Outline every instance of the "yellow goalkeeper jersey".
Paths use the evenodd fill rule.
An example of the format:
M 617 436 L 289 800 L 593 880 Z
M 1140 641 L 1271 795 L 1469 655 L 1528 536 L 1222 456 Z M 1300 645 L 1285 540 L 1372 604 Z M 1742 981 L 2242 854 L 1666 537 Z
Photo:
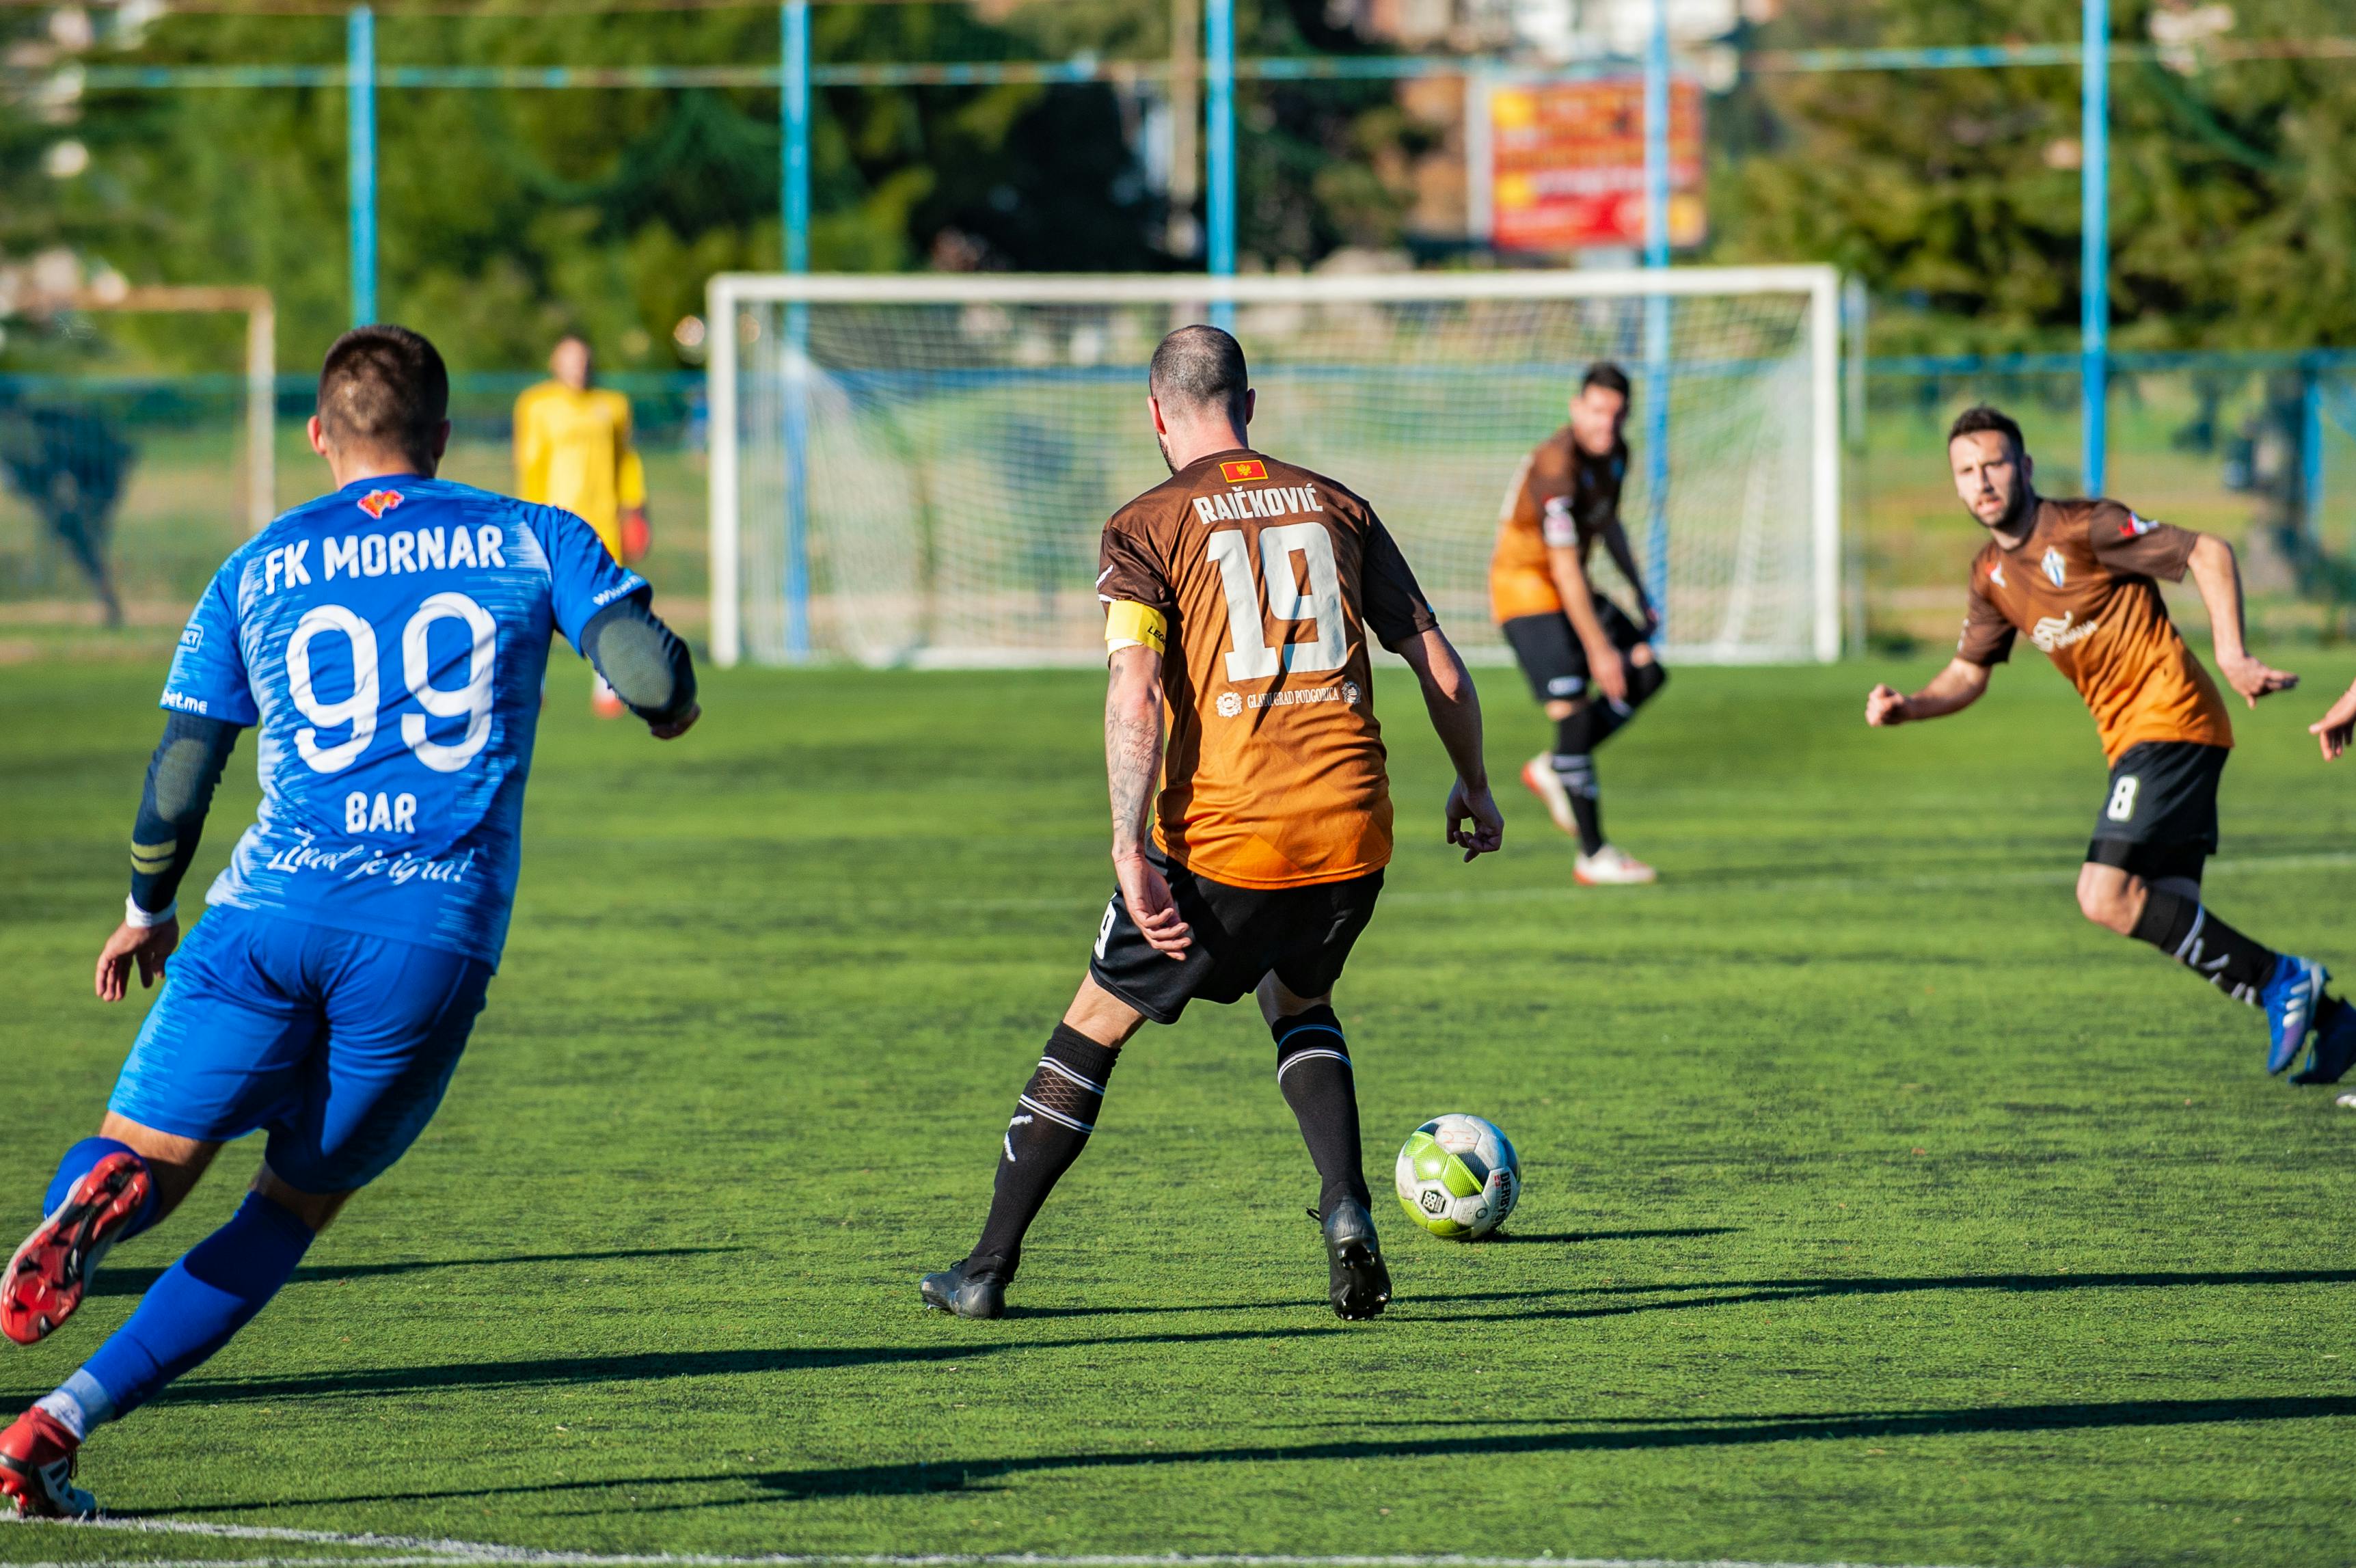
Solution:
M 519 499 L 569 510 L 587 521 L 618 561 L 621 555 L 620 514 L 646 504 L 644 465 L 631 445 L 629 400 L 618 392 L 594 388 L 578 392 L 552 380 L 530 388 L 519 398 L 514 413 L 516 459 Z

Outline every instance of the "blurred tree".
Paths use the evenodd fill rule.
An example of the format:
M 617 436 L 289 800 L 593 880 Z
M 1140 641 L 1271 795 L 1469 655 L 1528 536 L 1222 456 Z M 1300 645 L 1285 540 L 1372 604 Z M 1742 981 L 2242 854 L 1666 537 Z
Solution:
M 388 315 L 430 324 L 455 369 L 536 366 L 559 331 L 585 330 L 614 366 L 674 364 L 673 325 L 701 308 L 703 279 L 716 269 L 776 267 L 780 260 L 776 93 L 748 90 L 379 91 L 381 300 Z M 66 110 L 89 153 L 89 170 L 69 180 L 42 174 L 43 153 L 58 134 L 28 98 L 0 102 L 0 259 L 63 242 L 140 282 L 261 282 L 279 296 L 282 364 L 311 361 L 346 322 L 343 91 L 270 89 L 93 93 Z M 828 271 L 920 267 L 939 245 L 962 264 L 1120 271 L 1169 264 L 1154 247 L 1162 220 L 1134 164 L 1119 100 L 1106 86 L 823 90 L 813 143 L 813 265 Z M 379 15 L 381 62 L 590 66 L 762 62 L 776 57 L 776 11 L 768 7 L 682 12 L 403 15 L 394 6 Z M 819 60 L 1037 58 L 1041 46 L 1012 21 L 985 22 L 961 5 L 821 6 L 813 38 Z M 339 16 L 170 15 L 123 50 L 101 33 L 86 59 L 163 63 L 341 62 Z M 109 336 L 134 358 L 166 369 L 233 364 L 233 326 L 173 321 L 109 323 Z M 1078 0 L 1055 26 L 1117 38 L 1125 9 L 1106 0 Z M 37 31 L 42 14 L 2 10 L 0 29 Z
M 1713 172 L 1713 260 L 1825 258 L 1862 274 L 1889 306 L 1877 327 L 1876 348 L 1954 350 L 2072 345 L 2078 328 L 2080 73 L 2051 68 L 1752 77 L 1736 108 L 1753 142 Z M 2114 65 L 2112 218 L 2115 333 L 2119 347 L 2300 347 L 2356 342 L 2356 74 L 2343 59 L 2219 59 L 2196 48 L 2175 61 Z M 1762 45 L 1925 45 L 2078 38 L 2081 7 L 2072 0 L 1792 0 Z M 2244 0 L 2229 39 L 2326 38 L 2350 31 L 2346 0 Z M 2158 0 L 2120 0 L 2114 23 L 2119 41 L 2146 42 Z

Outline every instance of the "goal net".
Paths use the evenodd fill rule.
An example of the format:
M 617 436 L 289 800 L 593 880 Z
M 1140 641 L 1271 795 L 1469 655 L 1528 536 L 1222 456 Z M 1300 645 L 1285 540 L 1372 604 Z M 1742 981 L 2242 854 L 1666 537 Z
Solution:
M 881 665 L 1045 665 L 1101 660 L 1101 609 L 1095 593 L 1099 530 L 1115 509 L 1168 476 L 1145 415 L 1145 366 L 1164 332 L 1194 320 L 1229 324 L 1245 348 L 1258 395 L 1254 448 L 1332 477 L 1371 500 L 1398 540 L 1453 640 L 1476 660 L 1505 656 L 1488 611 L 1487 570 L 1504 496 L 1527 450 L 1561 424 L 1582 370 L 1596 359 L 1618 361 L 1635 385 L 1622 515 L 1674 660 L 1706 663 L 1835 659 L 1841 628 L 1837 274 L 1822 267 L 1314 277 L 720 275 L 710 285 L 712 638 L 719 663 L 843 659 Z M 1592 574 L 1608 589 L 1616 575 L 1599 554 Z

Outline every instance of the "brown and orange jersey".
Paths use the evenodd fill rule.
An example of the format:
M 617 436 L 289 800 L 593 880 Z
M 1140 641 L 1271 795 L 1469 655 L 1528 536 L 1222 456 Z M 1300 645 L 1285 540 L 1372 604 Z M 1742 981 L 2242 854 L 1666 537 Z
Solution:
M 1380 728 L 1373 714 L 1368 635 L 1394 648 L 1437 624 L 1408 566 L 1369 504 L 1330 478 L 1238 449 L 1202 458 L 1119 510 L 1103 532 L 1099 594 L 1108 606 L 1108 648 L 1144 645 L 1162 652 L 1170 722 L 1155 837 L 1165 852 L 1201 876 L 1233 886 L 1267 889 L 1342 881 L 1377 871 L 1390 859 L 1392 815 Z
M 1598 535 L 1616 519 L 1629 456 L 1623 443 L 1604 457 L 1593 456 L 1579 447 L 1568 424 L 1546 439 L 1525 458 L 1507 491 L 1490 572 L 1493 617 L 1499 623 L 1524 616 L 1561 613 L 1564 607 L 1551 572 L 1547 552 L 1552 547 L 1575 547 L 1584 566 Z
M 2016 633 L 2025 635 L 2074 684 L 2095 719 L 2106 757 L 2115 760 L 2132 746 L 2147 741 L 2179 741 L 2230 747 L 2233 738 L 2229 714 L 2211 679 L 2173 625 L 2154 579 L 2182 580 L 2199 533 L 2142 519 L 2115 500 L 2040 500 L 2029 536 L 2012 550 L 1992 539 L 1981 549 L 1971 568 L 1969 601 L 1957 656 L 1987 667 L 2008 659 Z

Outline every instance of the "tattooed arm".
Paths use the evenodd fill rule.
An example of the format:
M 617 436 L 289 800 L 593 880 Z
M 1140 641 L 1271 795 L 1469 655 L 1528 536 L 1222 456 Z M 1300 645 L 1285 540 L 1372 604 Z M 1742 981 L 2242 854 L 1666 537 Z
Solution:
M 1164 700 L 1161 679 L 1162 655 L 1150 647 L 1131 645 L 1112 652 L 1106 716 L 1106 752 L 1113 830 L 1112 856 L 1120 891 L 1133 920 L 1152 948 L 1174 960 L 1182 957 L 1191 944 L 1191 933 L 1176 908 L 1165 878 L 1148 858 L 1150 813 L 1161 770 L 1163 746 Z

